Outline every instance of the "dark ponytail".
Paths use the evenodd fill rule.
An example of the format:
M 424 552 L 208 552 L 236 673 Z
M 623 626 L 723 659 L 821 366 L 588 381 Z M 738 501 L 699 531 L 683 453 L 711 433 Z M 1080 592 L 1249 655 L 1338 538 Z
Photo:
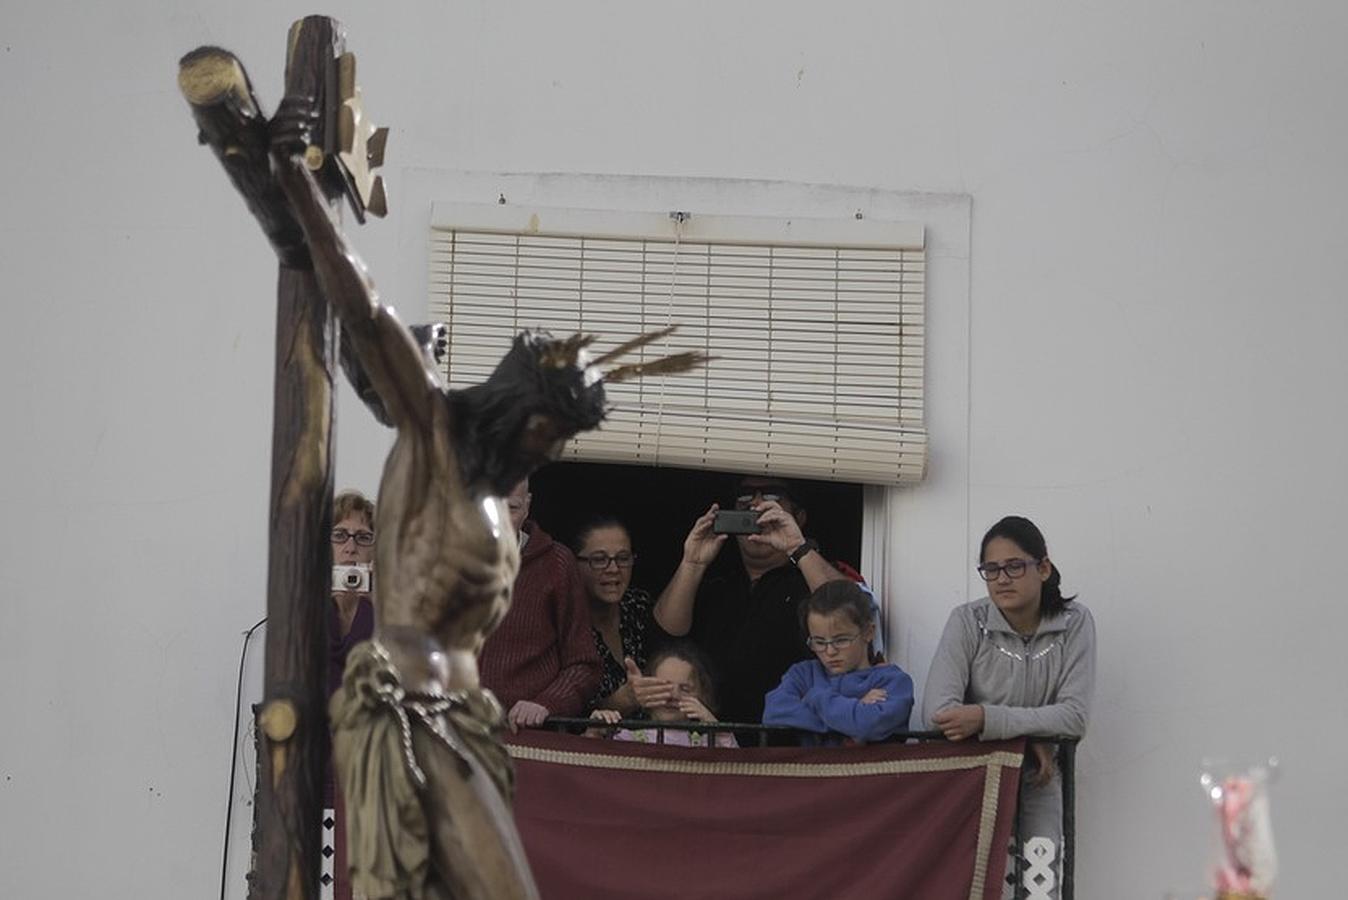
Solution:
M 991 540 L 999 537 L 1009 540 L 1036 561 L 1042 561 L 1048 557 L 1046 542 L 1039 528 L 1029 519 L 1019 516 L 1006 516 L 989 529 L 982 539 L 979 556 L 980 562 L 985 561 L 987 547 Z M 1042 585 L 1040 615 L 1045 619 L 1062 613 L 1067 603 L 1076 599 L 1075 595 L 1064 598 L 1060 589 L 1061 575 L 1056 566 L 1050 561 L 1051 571 L 1049 577 Z

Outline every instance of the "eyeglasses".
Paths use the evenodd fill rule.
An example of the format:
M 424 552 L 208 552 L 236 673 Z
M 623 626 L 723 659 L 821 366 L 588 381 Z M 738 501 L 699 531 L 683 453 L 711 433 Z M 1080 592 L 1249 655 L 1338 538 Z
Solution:
M 849 635 L 828 639 L 812 636 L 805 641 L 807 648 L 818 654 L 825 653 L 831 646 L 843 652 L 848 649 L 859 640 L 860 634 Z
M 580 557 L 585 560 L 594 571 L 601 571 L 607 569 L 610 563 L 615 564 L 618 569 L 626 569 L 632 567 L 637 555 L 626 550 L 614 555 L 610 555 L 604 552 L 596 552 Z
M 976 569 L 982 578 L 988 582 L 996 581 L 1004 571 L 1010 579 L 1016 579 L 1022 577 L 1026 572 L 1028 566 L 1032 564 L 1036 565 L 1041 561 L 1034 559 L 1012 559 L 1003 564 L 989 563 L 979 565 Z
M 353 532 L 340 528 L 331 530 L 330 541 L 335 545 L 341 545 L 354 538 L 357 545 L 364 546 L 372 546 L 375 542 L 375 534 L 370 531 L 357 531 Z
M 788 495 L 776 488 L 755 489 L 752 493 L 741 493 L 735 499 L 735 508 L 741 510 L 746 510 L 750 508 L 756 496 L 765 502 L 776 502 L 780 504 L 784 501 L 789 501 Z

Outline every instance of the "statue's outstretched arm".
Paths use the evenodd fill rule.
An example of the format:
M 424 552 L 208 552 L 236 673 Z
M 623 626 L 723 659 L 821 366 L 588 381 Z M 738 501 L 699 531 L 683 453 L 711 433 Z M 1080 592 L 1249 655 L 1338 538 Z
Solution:
M 390 427 L 394 426 L 381 398 L 362 366 L 352 346 L 348 330 L 343 330 L 341 334 L 339 359 L 349 383 L 359 399 L 379 422 Z M 411 325 L 409 329 L 415 343 L 421 348 L 427 366 L 438 372 L 448 357 L 448 328 L 442 323 Z
M 315 274 L 325 295 L 340 318 L 343 332 L 395 428 L 428 426 L 431 407 L 439 395 L 436 376 L 407 328 L 398 320 L 393 310 L 381 304 L 364 266 L 333 222 L 323 192 L 303 160 L 305 124 L 311 117 L 309 104 L 301 98 L 286 98 L 272 123 L 272 152 L 274 172 L 304 232 Z

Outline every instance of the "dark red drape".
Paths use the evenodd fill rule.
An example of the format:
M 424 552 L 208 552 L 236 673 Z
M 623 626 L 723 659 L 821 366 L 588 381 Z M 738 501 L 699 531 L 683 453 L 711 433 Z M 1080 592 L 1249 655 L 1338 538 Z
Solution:
M 826 748 L 688 749 L 541 733 L 520 733 L 510 741 L 519 774 L 515 814 L 536 879 L 545 900 L 721 897 L 805 900 L 812 898 L 919 898 L 923 900 L 998 900 L 1013 823 L 1023 742 L 907 745 Z

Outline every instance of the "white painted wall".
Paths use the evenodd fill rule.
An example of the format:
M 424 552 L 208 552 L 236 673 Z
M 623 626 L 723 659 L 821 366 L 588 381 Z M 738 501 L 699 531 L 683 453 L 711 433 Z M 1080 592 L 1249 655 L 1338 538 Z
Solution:
M 484 172 L 598 173 L 594 180 L 516 179 L 536 202 L 583 185 L 642 209 L 679 183 L 613 179 L 617 175 L 741 179 L 971 195 L 972 249 L 966 335 L 933 329 L 933 348 L 970 346 L 964 369 L 933 359 L 936 395 L 967 398 L 934 411 L 931 482 L 892 498 L 893 562 L 887 575 L 901 660 L 922 676 L 947 609 L 976 591 L 969 546 L 999 514 L 1022 511 L 1041 523 L 1071 588 L 1095 611 L 1101 638 L 1098 707 L 1081 759 L 1081 897 L 1152 898 L 1201 884 L 1211 832 L 1194 777 L 1203 754 L 1281 755 L 1286 773 L 1273 798 L 1287 897 L 1337 896 L 1334 853 L 1344 845 L 1345 611 L 1335 596 L 1348 484 L 1338 468 L 1344 456 L 1345 311 L 1348 127 L 1342 115 L 1348 13 L 1336 3 L 927 4 L 418 2 L 330 5 L 348 25 L 372 115 L 394 126 L 388 178 L 395 215 L 357 238 L 383 290 L 412 318 L 424 310 L 424 233 L 431 203 L 448 184 L 495 184 Z M 198 147 L 174 82 L 176 57 L 202 42 L 229 46 L 245 60 L 267 106 L 277 100 L 286 25 L 311 8 L 293 3 L 127 2 L 97 6 L 66 1 L 0 9 L 0 117 L 8 126 L 0 266 L 4 276 L 0 554 L 7 580 L 0 679 L 0 896 L 31 898 L 205 895 L 217 882 L 238 638 L 262 612 L 274 262 L 209 153 Z M 386 440 L 346 398 L 341 402 L 338 482 L 372 489 Z M 811 214 L 825 214 L 836 193 L 799 191 Z

